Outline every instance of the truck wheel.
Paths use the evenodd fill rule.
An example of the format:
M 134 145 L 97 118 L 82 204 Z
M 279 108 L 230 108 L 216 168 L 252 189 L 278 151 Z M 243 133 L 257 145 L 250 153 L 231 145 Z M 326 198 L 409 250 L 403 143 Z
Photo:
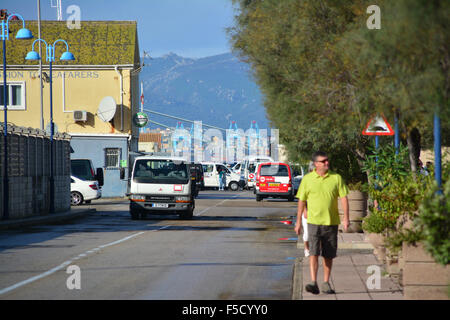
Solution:
M 289 202 L 293 202 L 294 200 L 294 196 L 290 196 L 287 198 Z
M 238 191 L 239 189 L 239 184 L 237 182 L 233 181 L 231 183 L 230 181 L 229 188 L 233 191 Z
M 263 198 L 261 197 L 263 196 L 258 195 L 256 195 L 256 201 L 260 202 L 260 200 L 261 202 Z
M 193 213 L 194 209 L 193 208 L 186 211 L 180 212 L 179 216 L 181 220 L 191 220 L 193 217 Z
M 138 211 L 135 209 L 130 208 L 130 213 L 132 221 L 133 220 L 138 220 L 140 219 L 140 215 L 139 211 Z

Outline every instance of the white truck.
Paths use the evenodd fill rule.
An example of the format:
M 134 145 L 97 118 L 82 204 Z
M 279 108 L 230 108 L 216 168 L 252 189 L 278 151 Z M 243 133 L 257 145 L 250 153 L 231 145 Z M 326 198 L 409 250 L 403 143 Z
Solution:
M 178 214 L 181 219 L 192 219 L 195 206 L 195 201 L 191 191 L 192 185 L 188 163 L 185 159 L 177 157 L 155 156 L 139 156 L 134 159 L 129 180 L 129 190 L 128 194 L 130 202 L 130 215 L 133 220 L 141 219 L 147 214 Z M 124 170 L 121 170 L 121 179 L 124 179 Z

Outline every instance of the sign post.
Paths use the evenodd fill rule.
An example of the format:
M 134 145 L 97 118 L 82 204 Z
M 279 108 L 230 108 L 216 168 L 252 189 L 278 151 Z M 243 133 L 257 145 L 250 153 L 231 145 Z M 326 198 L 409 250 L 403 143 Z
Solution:
M 395 134 L 395 133 L 391 126 L 387 121 L 384 115 L 378 116 L 378 115 L 370 119 L 362 133 L 364 135 L 375 136 L 375 146 L 376 150 L 378 149 L 379 145 L 379 136 L 391 136 Z M 377 156 L 376 161 L 377 163 L 378 158 Z M 375 177 L 378 179 L 378 176 Z

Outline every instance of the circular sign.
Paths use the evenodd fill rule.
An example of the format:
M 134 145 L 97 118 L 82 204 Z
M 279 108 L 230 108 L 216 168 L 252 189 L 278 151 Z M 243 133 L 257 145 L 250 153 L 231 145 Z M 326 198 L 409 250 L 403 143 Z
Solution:
M 263 177 L 261 177 L 260 180 L 261 182 L 265 182 L 265 178 Z
M 138 127 L 144 127 L 147 125 L 148 121 L 148 117 L 145 113 L 141 112 L 139 112 L 135 114 L 133 118 L 134 124 Z
M 252 179 L 254 178 L 254 174 L 249 174 L 249 178 Z

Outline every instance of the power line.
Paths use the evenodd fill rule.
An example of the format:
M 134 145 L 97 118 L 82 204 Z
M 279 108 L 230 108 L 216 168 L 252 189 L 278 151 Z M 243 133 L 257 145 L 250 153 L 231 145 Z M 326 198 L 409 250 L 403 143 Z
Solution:
M 190 120 L 179 117 L 173 116 L 158 112 L 146 109 L 143 109 L 144 111 L 162 116 L 171 118 L 195 124 L 195 121 Z M 208 127 L 224 131 L 226 132 L 226 129 L 214 126 L 209 125 L 202 123 L 202 126 Z

